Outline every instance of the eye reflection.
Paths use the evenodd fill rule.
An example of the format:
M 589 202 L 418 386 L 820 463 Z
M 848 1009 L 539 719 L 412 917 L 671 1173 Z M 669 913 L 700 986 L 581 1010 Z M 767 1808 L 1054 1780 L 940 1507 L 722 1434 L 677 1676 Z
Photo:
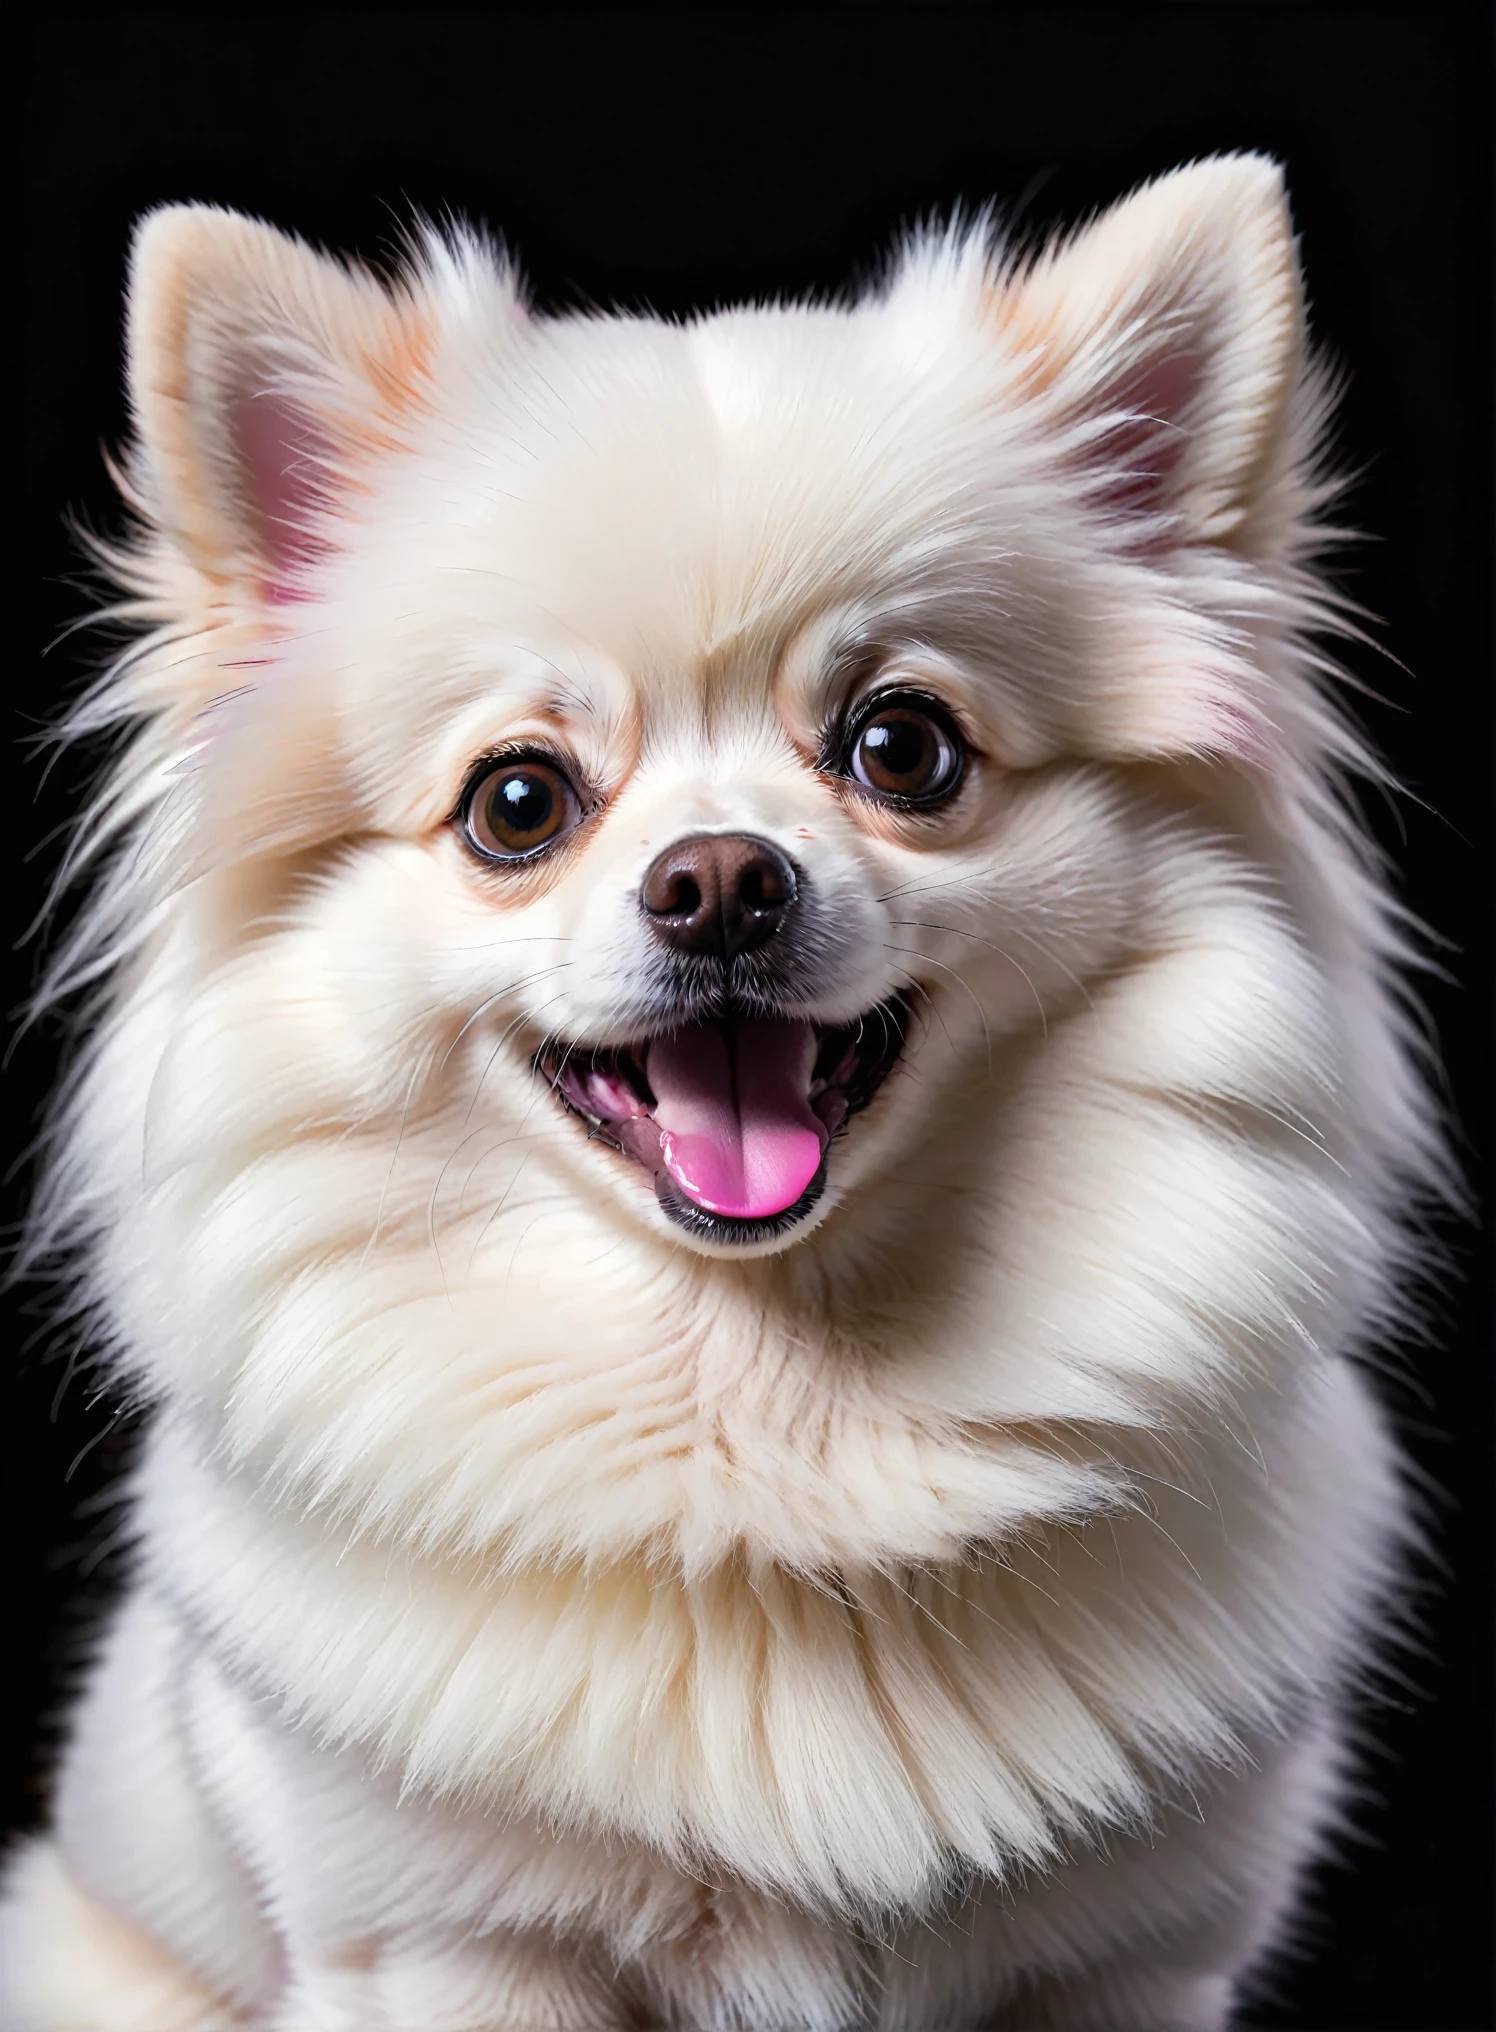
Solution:
M 465 796 L 461 815 L 464 834 L 475 851 L 488 860 L 514 860 L 528 858 L 557 841 L 574 827 L 581 815 L 580 801 L 570 779 L 554 763 L 534 757 L 512 757 L 478 774 Z
M 951 796 L 960 781 L 966 757 L 965 746 L 953 723 L 933 701 L 909 698 L 879 701 L 853 729 L 844 773 L 877 797 L 908 804 L 933 805 Z

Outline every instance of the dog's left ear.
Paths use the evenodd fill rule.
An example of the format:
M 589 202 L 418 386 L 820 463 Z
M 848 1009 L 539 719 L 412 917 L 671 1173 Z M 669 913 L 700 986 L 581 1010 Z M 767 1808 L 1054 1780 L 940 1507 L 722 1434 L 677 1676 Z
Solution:
M 309 569 L 335 542 L 339 517 L 353 511 L 373 462 L 399 452 L 408 422 L 428 396 L 431 361 L 443 330 L 442 269 L 457 305 L 488 292 L 515 305 L 508 274 L 476 247 L 429 244 L 430 262 L 390 284 L 252 219 L 205 205 L 175 205 L 150 214 L 136 230 L 129 287 L 128 379 L 137 437 L 133 479 L 149 516 L 219 606 L 270 605 L 297 596 Z
M 1280 464 L 1305 342 L 1299 265 L 1281 168 L 1264 156 L 1242 155 L 1206 159 L 1144 186 L 1089 226 L 1051 247 L 999 292 L 997 314 L 1019 354 L 1028 387 L 1066 431 L 1102 509 L 1142 546 L 1215 545 L 1251 552 L 1276 538 L 1263 504 Z

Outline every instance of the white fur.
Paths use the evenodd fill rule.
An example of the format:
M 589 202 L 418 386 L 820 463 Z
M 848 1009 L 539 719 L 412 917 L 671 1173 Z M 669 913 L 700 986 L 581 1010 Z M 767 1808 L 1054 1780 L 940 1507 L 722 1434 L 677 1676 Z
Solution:
M 58 994 L 101 981 L 89 1045 L 62 1099 L 34 1233 L 124 1383 L 160 1407 L 135 1484 L 138 1578 L 79 1705 L 49 1841 L 14 1858 L 3 1924 L 10 2024 L 32 2028 L 732 2028 L 1215 2027 L 1284 1923 L 1339 1797 L 1342 1727 L 1405 1526 L 1396 1462 L 1352 1357 L 1401 1315 L 1416 1257 L 1408 1210 L 1441 1184 L 1441 1145 L 1394 994 L 1402 937 L 1336 785 L 1363 758 L 1328 700 L 1320 639 L 1337 615 L 1313 567 L 1325 390 L 1307 355 L 1294 246 L 1277 169 L 1236 157 L 1183 169 L 1027 263 L 993 251 L 982 229 L 925 236 L 857 303 L 731 311 L 693 322 L 530 315 L 505 265 L 476 241 L 430 239 L 390 291 L 244 219 L 190 207 L 155 214 L 139 235 L 130 306 L 140 544 L 117 563 L 145 637 L 74 717 L 131 739 L 80 826 L 69 872 L 94 871 L 93 908 L 58 964 Z M 639 1170 L 583 1138 L 529 1071 L 538 1040 L 647 1036 L 652 983 L 634 898 L 652 853 L 688 829 L 767 832 L 810 871 L 820 955 L 803 1013 L 843 1022 L 908 984 L 921 1012 L 900 1068 L 834 1151 L 827 1198 L 784 1243 L 734 1258 L 671 1227 Z M 871 660 L 943 694 L 982 752 L 948 817 L 909 823 L 869 809 L 812 766 L 838 673 Z M 601 808 L 547 871 L 498 877 L 471 864 L 447 820 L 469 765 L 499 739 L 563 740 Z M 292 504 L 260 498 L 237 435 L 258 400 L 310 417 L 311 487 Z

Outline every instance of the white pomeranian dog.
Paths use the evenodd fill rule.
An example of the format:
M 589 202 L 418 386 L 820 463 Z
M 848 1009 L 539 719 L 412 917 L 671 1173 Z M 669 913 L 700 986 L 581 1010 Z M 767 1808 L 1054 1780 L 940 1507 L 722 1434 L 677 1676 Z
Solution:
M 1309 355 L 1294 235 L 1277 166 L 1242 155 L 1187 166 L 1042 250 L 1003 250 L 985 224 L 921 233 L 855 301 L 736 309 L 691 320 L 531 313 L 507 261 L 474 237 L 429 235 L 389 283 L 227 211 L 168 207 L 140 228 L 129 293 L 135 543 L 114 561 L 139 638 L 71 723 L 123 736 L 69 858 L 94 884 L 57 987 L 100 982 L 86 1050 L 58 1106 L 31 1254 L 64 1265 L 121 1386 L 155 1411 L 133 1486 L 134 1576 L 73 1713 L 49 1832 L 11 1855 L 4 1902 L 5 2026 L 32 2032 L 703 2032 L 1215 2029 L 1285 1928 L 1345 1791 L 1347 1713 L 1387 1617 L 1408 1515 L 1396 1453 L 1353 1358 L 1404 1311 L 1443 1145 L 1398 990 L 1406 940 L 1340 784 L 1368 762 L 1330 697 L 1335 599 L 1317 573 L 1328 383 Z

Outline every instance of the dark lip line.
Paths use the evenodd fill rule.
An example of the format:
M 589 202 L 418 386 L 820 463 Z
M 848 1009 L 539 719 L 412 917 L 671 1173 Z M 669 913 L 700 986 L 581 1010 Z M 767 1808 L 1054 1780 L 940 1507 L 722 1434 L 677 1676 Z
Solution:
M 684 1196 L 664 1172 L 656 1173 L 654 1182 L 657 1201 L 666 1216 L 687 1232 L 717 1243 L 746 1245 L 786 1234 L 799 1224 L 819 1201 L 827 1183 L 830 1149 L 829 1143 L 818 1168 L 799 1199 L 775 1214 L 759 1217 L 727 1216 L 711 1213 Z M 845 1124 L 833 1134 L 832 1142 L 845 1131 Z
M 847 1122 L 867 1108 L 902 1055 L 912 1014 L 912 994 L 902 989 L 846 1025 L 816 1025 L 818 1049 L 813 1079 L 827 1078 L 844 1060 L 849 1045 L 859 1052 L 847 1080 L 841 1083 L 847 1098 L 846 1114 L 829 1139 L 820 1167 L 798 1200 L 775 1214 L 757 1218 L 718 1216 L 688 1200 L 662 1171 L 654 1175 L 656 1194 L 665 1216 L 705 1240 L 742 1244 L 770 1239 L 797 1226 L 819 1200 L 827 1182 L 831 1145 L 845 1133 Z M 561 1085 L 561 1072 L 571 1062 L 594 1063 L 605 1057 L 629 1082 L 647 1107 L 654 1101 L 632 1047 L 579 1047 L 547 1039 L 532 1056 L 532 1071 L 548 1086 L 563 1110 L 584 1125 L 588 1140 L 613 1149 L 636 1168 L 643 1168 L 622 1143 L 607 1133 L 602 1121 L 576 1106 Z M 875 1017 L 884 1030 L 879 1047 L 864 1058 L 859 1047 Z M 753 1020 L 760 1012 L 728 1008 L 713 1021 Z

